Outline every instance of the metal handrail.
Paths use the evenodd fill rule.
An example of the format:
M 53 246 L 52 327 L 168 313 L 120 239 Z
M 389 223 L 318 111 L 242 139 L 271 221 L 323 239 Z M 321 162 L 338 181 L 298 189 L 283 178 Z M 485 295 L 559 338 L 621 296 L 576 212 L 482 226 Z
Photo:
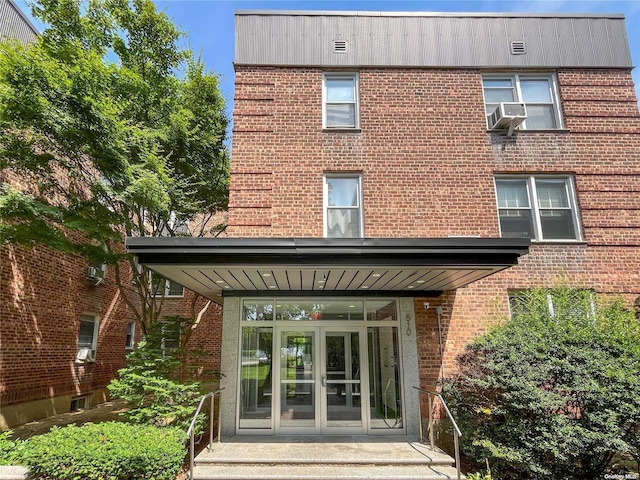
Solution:
M 462 434 L 443 398 L 440 393 L 427 390 L 414 386 L 413 388 L 419 392 L 419 395 L 427 395 L 428 407 L 429 431 L 429 435 L 430 445 L 433 450 L 435 448 L 434 435 L 434 431 L 433 404 L 432 397 L 438 397 L 447 415 L 453 426 L 454 449 L 455 461 L 457 472 L 457 476 L 458 480 L 462 479 L 461 478 L 459 444 L 459 438 Z M 420 411 L 419 420 L 419 428 L 420 442 L 423 442 L 422 415 Z
M 203 396 L 197 408 L 193 418 L 187 431 L 187 436 L 190 440 L 189 453 L 189 465 L 188 478 L 193 479 L 193 472 L 195 464 L 195 424 L 205 402 L 209 398 L 211 398 L 211 411 L 209 417 L 209 441 L 206 449 L 211 450 L 213 438 L 213 420 L 215 409 L 215 397 L 220 395 L 224 387 L 214 392 L 211 392 Z M 221 414 L 222 410 L 220 407 L 218 410 L 217 437 L 217 442 L 220 443 L 221 439 Z

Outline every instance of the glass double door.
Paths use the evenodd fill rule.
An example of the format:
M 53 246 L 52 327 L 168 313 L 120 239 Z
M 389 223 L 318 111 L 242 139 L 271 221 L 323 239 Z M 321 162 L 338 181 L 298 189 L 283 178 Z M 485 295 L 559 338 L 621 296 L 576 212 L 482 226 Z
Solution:
M 366 329 L 357 327 L 316 327 L 300 329 L 281 329 L 277 338 L 280 355 L 277 371 L 279 413 L 276 417 L 276 430 L 280 433 L 316 433 L 357 434 L 366 432 L 365 415 L 368 398 L 361 393 L 368 391 L 366 365 Z

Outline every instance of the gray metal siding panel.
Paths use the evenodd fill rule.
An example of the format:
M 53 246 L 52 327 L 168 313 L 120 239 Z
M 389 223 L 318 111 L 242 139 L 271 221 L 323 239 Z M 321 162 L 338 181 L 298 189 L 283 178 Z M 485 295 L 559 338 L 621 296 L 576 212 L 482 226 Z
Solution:
M 18 9 L 14 3 L 8 0 L 0 0 L 0 39 L 16 39 L 25 44 L 34 40 L 38 33 L 37 31 Z
M 620 28 L 617 23 L 610 19 L 605 19 L 604 22 L 607 28 L 607 39 L 609 40 L 610 48 L 610 53 L 612 60 L 612 64 L 617 64 L 628 59 L 628 62 L 631 63 L 631 56 L 629 42 L 626 34 L 626 30 Z
M 355 15 L 290 15 L 262 13 L 258 14 L 238 14 L 236 18 L 237 34 L 235 62 L 239 64 L 274 65 L 305 65 L 329 67 L 386 66 L 465 67 L 621 67 L 632 67 L 631 58 L 623 18 L 598 16 L 483 16 Z M 514 55 L 510 54 L 510 41 L 526 41 L 526 55 Z M 348 53 L 336 54 L 332 52 L 332 40 L 348 40 Z
M 558 28 L 556 19 L 550 18 L 539 19 L 538 25 L 539 25 L 541 48 L 541 64 L 552 65 L 561 65 L 561 50 L 559 46 Z

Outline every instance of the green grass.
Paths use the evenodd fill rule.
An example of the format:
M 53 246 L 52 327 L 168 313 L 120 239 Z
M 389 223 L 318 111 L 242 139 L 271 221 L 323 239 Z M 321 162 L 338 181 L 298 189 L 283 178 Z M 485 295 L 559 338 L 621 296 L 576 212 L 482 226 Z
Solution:
M 248 365 L 242 367 L 242 379 L 249 379 L 262 381 L 266 378 L 269 371 L 269 365 Z

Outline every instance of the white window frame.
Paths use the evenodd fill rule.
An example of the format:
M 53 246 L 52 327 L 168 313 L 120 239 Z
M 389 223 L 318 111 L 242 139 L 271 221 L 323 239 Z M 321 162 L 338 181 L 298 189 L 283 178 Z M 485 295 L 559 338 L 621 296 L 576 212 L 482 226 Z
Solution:
M 497 74 L 482 74 L 482 81 L 483 99 L 486 113 L 486 104 L 494 102 L 486 102 L 484 82 L 485 79 L 491 79 L 496 80 L 501 79 L 513 81 L 516 98 L 512 101 L 531 105 L 553 105 L 553 110 L 556 127 L 550 130 L 560 130 L 564 128 L 560 103 L 560 97 L 558 91 L 557 80 L 555 74 L 525 73 L 505 73 Z M 521 80 L 545 80 L 549 82 L 550 90 L 551 103 L 545 102 L 533 102 L 527 103 L 523 102 L 521 87 Z M 527 122 L 526 120 L 517 127 L 521 130 L 538 130 L 527 127 Z M 489 128 L 489 118 L 491 111 L 489 114 L 485 113 L 485 119 L 487 123 L 487 128 Z
M 184 287 L 177 282 L 168 279 L 158 274 L 154 274 L 164 278 L 165 282 L 164 292 L 161 294 L 157 294 L 154 286 L 153 277 L 154 273 L 150 271 L 149 276 L 149 289 L 152 297 L 176 298 L 180 298 L 184 297 Z M 172 282 L 173 283 L 182 287 L 181 293 L 177 295 L 170 294 Z
M 359 211 L 359 223 L 360 229 L 359 236 L 354 238 L 364 238 L 364 216 L 363 199 L 362 174 L 358 173 L 327 173 L 323 175 L 323 236 L 328 239 L 328 217 L 327 213 L 330 208 L 347 208 L 357 210 Z M 356 178 L 358 181 L 358 205 L 355 207 L 329 207 L 328 178 Z M 331 237 L 335 239 L 340 237 Z
M 179 328 L 176 333 L 178 334 L 177 338 L 173 338 L 167 337 L 167 323 L 162 321 L 161 328 L 161 349 L 163 356 L 167 356 L 176 351 L 180 348 L 181 338 L 181 332 Z M 177 346 L 173 347 L 168 347 L 166 343 L 175 342 Z
M 80 317 L 80 321 L 78 325 L 77 344 L 76 353 L 83 348 L 88 348 L 85 346 L 79 346 L 80 336 L 80 322 L 85 321 L 85 322 L 92 321 L 94 322 L 94 327 L 91 347 L 90 348 L 92 352 L 94 359 L 97 352 L 97 343 L 98 339 L 100 318 L 97 314 L 87 313 L 83 313 Z
M 528 290 L 524 289 L 520 289 L 518 290 L 508 290 L 508 302 L 509 318 L 513 318 L 512 303 L 512 298 L 516 298 Z M 555 319 L 555 310 L 553 296 L 553 289 L 549 289 L 547 293 L 547 305 L 548 311 L 551 317 Z M 595 293 L 593 290 L 587 289 L 583 289 L 581 290 L 589 294 L 590 298 L 590 309 L 587 315 L 595 316 L 596 312 Z
M 125 348 L 126 350 L 130 350 L 134 348 L 135 342 L 135 321 L 131 321 L 129 322 L 128 322 L 126 327 Z
M 329 130 L 356 130 L 360 129 L 359 94 L 359 74 L 354 72 L 328 72 L 323 73 L 322 84 L 322 128 Z M 342 103 L 355 104 L 355 112 L 354 125 L 349 125 L 337 126 L 327 125 L 327 79 L 345 79 L 354 80 L 354 102 L 339 102 Z
M 563 243 L 582 242 L 582 232 L 573 177 L 569 175 L 561 175 L 534 174 L 530 175 L 494 175 L 494 189 L 500 235 L 502 238 L 502 225 L 500 219 L 500 209 L 511 210 L 515 208 L 499 207 L 498 184 L 498 180 L 525 180 L 529 202 L 529 208 L 532 214 L 533 231 L 532 242 Z M 556 239 L 543 237 L 542 222 L 540 214 L 541 209 L 538 204 L 538 196 L 536 188 L 536 179 L 549 180 L 564 180 L 569 206 L 567 209 L 571 211 L 571 216 L 575 233 L 575 238 L 571 239 Z

